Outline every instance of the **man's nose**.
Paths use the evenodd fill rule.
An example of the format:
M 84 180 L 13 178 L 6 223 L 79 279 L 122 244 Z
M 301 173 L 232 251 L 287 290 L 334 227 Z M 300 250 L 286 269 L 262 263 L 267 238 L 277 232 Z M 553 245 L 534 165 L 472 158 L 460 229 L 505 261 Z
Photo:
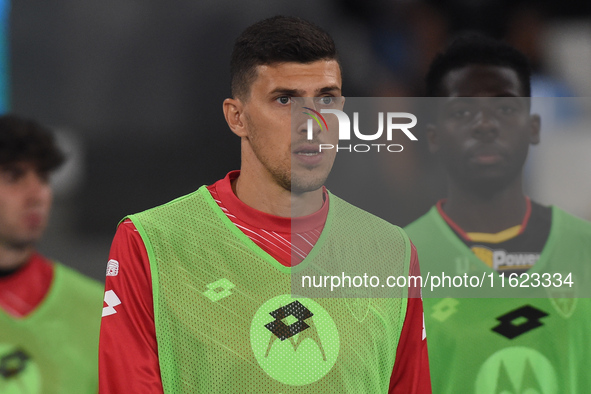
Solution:
M 29 171 L 23 180 L 23 187 L 25 190 L 26 195 L 29 202 L 37 203 L 43 200 L 49 191 L 49 186 L 47 180 L 42 176 L 35 171 Z
M 480 138 L 489 139 L 494 138 L 498 135 L 499 127 L 498 120 L 495 115 L 493 110 L 490 108 L 480 108 L 475 116 L 474 121 L 472 128 L 472 132 L 475 138 Z
M 323 125 L 322 116 L 316 106 L 314 98 L 299 98 L 297 110 L 301 116 L 299 120 L 297 129 L 299 133 L 306 134 L 308 139 L 311 140 L 323 130 Z

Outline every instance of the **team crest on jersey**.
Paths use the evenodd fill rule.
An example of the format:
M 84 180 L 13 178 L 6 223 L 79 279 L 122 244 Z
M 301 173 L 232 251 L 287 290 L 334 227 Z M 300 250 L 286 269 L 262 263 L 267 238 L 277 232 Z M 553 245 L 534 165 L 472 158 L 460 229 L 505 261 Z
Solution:
M 117 276 L 119 271 L 119 263 L 117 260 L 111 259 L 108 262 L 106 270 L 106 276 Z
M 0 393 L 22 393 L 41 394 L 41 375 L 38 366 L 32 361 L 30 356 L 27 352 L 20 348 L 16 348 L 12 345 L 4 344 L 0 344 Z
M 574 312 L 576 308 L 577 300 L 579 299 L 572 297 L 568 297 L 566 298 L 549 298 L 551 304 L 554 308 L 559 314 L 561 316 L 566 319 L 570 318 Z
M 536 350 L 525 347 L 511 347 L 500 350 L 487 359 L 481 367 L 477 375 L 475 389 L 475 394 L 520 393 L 558 394 L 558 388 L 555 369 L 546 357 Z
M 353 316 L 359 323 L 363 322 L 369 313 L 371 302 L 371 298 L 368 298 L 368 291 L 361 288 L 345 288 L 340 289 L 341 296 L 345 303 L 347 307 Z
M 281 295 L 270 300 L 263 304 L 255 314 L 252 321 L 250 333 L 251 345 L 255 358 L 262 369 L 272 378 L 285 384 L 300 386 L 314 383 L 326 375 L 333 367 L 338 356 L 340 345 L 338 330 L 333 320 L 323 307 L 314 301 L 306 298 L 293 299 L 291 295 Z
M 577 301 L 576 294 L 576 288 L 571 288 L 563 285 L 563 286 L 558 288 L 550 286 L 545 289 L 548 295 L 550 302 L 556 311 L 564 318 L 570 318 L 574 312 L 576 308 Z M 574 284 L 578 283 L 575 278 L 574 274 L 572 274 Z M 567 277 L 564 274 L 563 277 Z
M 349 310 L 358 322 L 361 323 L 365 320 L 369 312 L 371 302 L 371 298 L 344 298 L 346 304 Z

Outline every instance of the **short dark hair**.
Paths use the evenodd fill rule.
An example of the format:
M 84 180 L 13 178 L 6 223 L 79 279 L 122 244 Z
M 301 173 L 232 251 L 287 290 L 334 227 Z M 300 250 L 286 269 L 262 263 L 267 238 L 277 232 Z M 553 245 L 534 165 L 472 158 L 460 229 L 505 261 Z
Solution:
M 6 165 L 21 161 L 33 162 L 39 172 L 49 172 L 59 167 L 65 161 L 65 156 L 56 144 L 51 131 L 33 120 L 25 119 L 15 115 L 5 115 L 0 117 L 0 165 Z
M 427 96 L 436 97 L 443 95 L 441 82 L 449 72 L 470 65 L 490 65 L 510 68 L 516 72 L 520 81 L 523 94 L 527 97 L 531 97 L 531 86 L 530 82 L 531 70 L 528 58 L 522 53 L 508 44 L 477 33 L 465 33 L 458 36 L 448 47 L 444 52 L 438 54 L 432 62 L 426 77 L 426 90 Z
M 231 80 L 232 96 L 245 98 L 249 95 L 250 86 L 255 78 L 257 66 L 286 62 L 310 63 L 318 60 L 331 59 L 338 60 L 335 43 L 329 34 L 314 24 L 296 17 L 276 16 L 255 23 L 242 32 L 235 42 L 231 59 Z

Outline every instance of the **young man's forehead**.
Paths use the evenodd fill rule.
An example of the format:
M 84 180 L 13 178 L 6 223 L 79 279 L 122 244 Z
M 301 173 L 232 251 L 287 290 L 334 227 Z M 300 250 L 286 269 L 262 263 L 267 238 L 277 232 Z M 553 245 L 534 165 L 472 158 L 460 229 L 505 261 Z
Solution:
M 25 171 L 31 169 L 39 173 L 43 172 L 47 172 L 47 170 L 42 169 L 40 164 L 38 161 L 31 159 L 17 159 L 13 160 L 4 162 L 0 162 L 0 170 L 4 171 L 11 170 L 20 170 Z
M 296 97 L 318 97 L 321 95 L 331 93 L 333 94 L 340 93 L 341 89 L 340 85 L 334 84 L 327 84 L 327 85 L 313 89 L 312 92 L 305 89 L 282 87 L 284 86 L 279 86 L 269 92 L 271 95 L 278 94 L 283 94 Z M 309 94 L 313 92 L 315 94 Z
M 322 93 L 333 90 L 340 90 L 342 82 L 340 68 L 335 60 L 320 60 L 309 63 L 285 62 L 257 66 L 256 71 L 256 75 L 252 83 L 251 87 L 256 84 L 264 83 L 270 91 L 292 93 L 296 95 L 314 95 L 310 93 Z
M 519 106 L 527 104 L 530 98 L 511 95 L 505 95 L 501 94 L 499 95 L 495 95 L 479 97 L 453 96 L 441 98 L 439 101 L 446 107 L 451 107 L 464 105 L 467 106 L 498 105 L 510 105 Z
M 451 69 L 442 76 L 440 83 L 441 92 L 443 96 L 462 96 L 469 97 L 492 96 L 523 96 L 525 88 L 516 70 L 507 66 L 484 64 L 470 64 L 463 66 Z

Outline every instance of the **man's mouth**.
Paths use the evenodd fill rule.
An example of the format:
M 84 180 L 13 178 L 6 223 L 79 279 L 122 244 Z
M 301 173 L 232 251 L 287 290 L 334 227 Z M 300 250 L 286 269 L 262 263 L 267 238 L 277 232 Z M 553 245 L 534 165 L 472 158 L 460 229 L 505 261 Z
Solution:
M 34 228 L 38 227 L 42 224 L 43 218 L 44 217 L 40 214 L 36 213 L 30 213 L 26 215 L 25 214 L 24 221 L 28 227 Z
M 324 156 L 324 152 L 320 151 L 319 145 L 306 144 L 302 146 L 297 147 L 293 152 L 294 158 L 299 165 L 311 166 L 315 166 L 321 163 Z
M 473 156 L 473 161 L 483 164 L 494 164 L 500 161 L 503 158 L 498 154 L 479 154 Z
M 294 151 L 295 154 L 305 156 L 314 156 L 319 155 L 320 151 L 318 147 L 300 147 Z
M 503 154 L 501 150 L 493 147 L 485 147 L 473 151 L 470 155 L 470 161 L 476 163 L 486 165 L 496 164 L 503 160 Z

